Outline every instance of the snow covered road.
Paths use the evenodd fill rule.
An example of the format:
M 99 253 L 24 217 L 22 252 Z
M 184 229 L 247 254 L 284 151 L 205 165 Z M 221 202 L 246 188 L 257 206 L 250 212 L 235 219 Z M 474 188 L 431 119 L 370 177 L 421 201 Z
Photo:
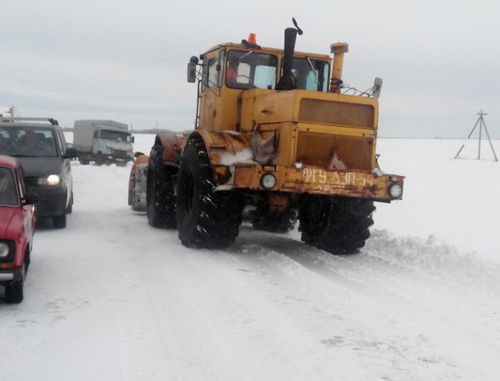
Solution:
M 394 205 L 378 205 L 372 237 L 358 256 L 334 256 L 301 243 L 297 230 L 283 236 L 259 232 L 244 224 L 234 247 L 223 251 L 191 250 L 180 245 L 176 232 L 150 228 L 143 213 L 133 212 L 125 203 L 129 168 L 74 165 L 75 206 L 65 231 L 43 227 L 38 230 L 23 304 L 15 306 L 0 303 L 0 379 L 35 380 L 467 380 L 496 380 L 500 371 L 500 259 L 495 259 L 496 237 L 480 235 L 498 228 L 496 217 L 485 217 L 483 225 L 467 231 L 455 216 L 436 217 L 436 221 L 421 221 L 428 211 L 423 197 L 411 190 L 441 172 L 475 164 L 480 176 L 500 168 L 492 163 L 438 160 L 429 142 L 383 140 L 381 152 L 389 151 L 390 169 L 408 176 L 406 200 Z M 446 194 L 457 204 L 463 201 L 449 189 L 458 181 L 455 177 L 435 189 L 437 200 L 430 200 L 432 207 L 441 208 Z M 447 242 L 453 224 L 461 235 L 470 234 L 469 246 Z M 498 197 L 476 201 L 476 209 L 488 208 L 492 214 L 499 210 Z M 459 196 L 477 189 L 464 178 Z M 423 148 L 432 153 L 431 159 L 420 156 Z M 145 152 L 150 142 L 140 135 L 144 142 Z M 477 252 L 469 251 L 470 246 L 482 248 Z

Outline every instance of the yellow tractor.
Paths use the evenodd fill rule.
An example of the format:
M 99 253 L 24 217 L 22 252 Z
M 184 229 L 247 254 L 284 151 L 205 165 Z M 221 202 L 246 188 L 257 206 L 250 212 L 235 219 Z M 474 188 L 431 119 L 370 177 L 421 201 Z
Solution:
M 335 254 L 353 254 L 365 245 L 373 221 L 374 201 L 389 202 L 402 199 L 404 176 L 383 174 L 377 163 L 376 142 L 378 123 L 378 99 L 382 81 L 377 78 L 371 91 L 358 92 L 344 85 L 342 79 L 343 58 L 348 49 L 347 43 L 331 44 L 333 56 L 295 51 L 296 36 L 303 33 L 294 19 L 294 27 L 285 29 L 284 50 L 259 46 L 253 33 L 240 43 L 223 43 L 190 60 L 188 64 L 188 82 L 198 82 L 197 108 L 195 130 L 181 136 L 157 136 L 149 157 L 147 180 L 147 211 L 149 223 L 156 227 L 177 228 L 179 237 L 184 246 L 202 248 L 224 248 L 230 246 L 238 235 L 244 211 L 255 228 L 275 232 L 286 232 L 293 229 L 298 218 L 302 241 Z

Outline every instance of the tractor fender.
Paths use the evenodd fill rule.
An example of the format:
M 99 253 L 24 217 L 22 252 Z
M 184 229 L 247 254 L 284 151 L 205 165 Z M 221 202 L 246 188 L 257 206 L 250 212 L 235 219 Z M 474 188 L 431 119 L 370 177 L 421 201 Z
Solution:
M 254 163 L 252 159 L 252 152 L 250 146 L 250 136 L 232 130 L 222 131 L 209 131 L 200 129 L 190 134 L 186 141 L 193 139 L 201 139 L 206 147 L 215 182 L 219 186 L 224 186 L 224 190 L 232 189 L 232 182 L 234 178 L 235 163 Z
M 182 149 L 186 141 L 187 134 L 177 134 L 172 136 L 156 135 L 154 144 L 151 151 L 158 155 L 161 152 L 163 164 L 172 165 L 178 166 L 180 162 L 181 152 L 182 154 Z
M 188 139 L 197 138 L 201 138 L 203 141 L 208 153 L 211 166 L 229 166 L 238 162 L 250 162 L 252 158 L 250 138 L 246 135 L 232 130 L 222 131 L 209 131 L 200 129 L 190 134 Z

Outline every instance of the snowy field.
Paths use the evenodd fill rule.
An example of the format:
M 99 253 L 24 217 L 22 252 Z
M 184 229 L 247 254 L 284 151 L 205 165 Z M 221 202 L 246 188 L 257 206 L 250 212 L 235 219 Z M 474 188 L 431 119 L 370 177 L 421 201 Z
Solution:
M 372 236 L 360 254 L 352 256 L 334 256 L 301 243 L 297 230 L 283 236 L 259 232 L 244 225 L 234 247 L 223 251 L 190 250 L 180 245 L 176 232 L 150 228 L 144 214 L 131 211 L 127 204 L 127 184 L 130 167 L 73 165 L 75 204 L 65 231 L 42 227 L 36 232 L 32 263 L 25 288 L 25 301 L 20 305 L 0 304 L 0 380 L 470 380 L 498 380 L 500 369 L 500 164 L 490 160 L 451 160 L 462 143 L 458 140 L 380 139 L 378 148 L 382 170 L 407 176 L 404 201 L 377 205 Z M 154 136 L 138 134 L 135 149 L 148 152 Z M 474 159 L 477 143 L 469 143 L 464 155 Z M 489 147 L 483 143 L 484 156 L 490 158 Z M 500 142 L 494 142 L 500 153 Z

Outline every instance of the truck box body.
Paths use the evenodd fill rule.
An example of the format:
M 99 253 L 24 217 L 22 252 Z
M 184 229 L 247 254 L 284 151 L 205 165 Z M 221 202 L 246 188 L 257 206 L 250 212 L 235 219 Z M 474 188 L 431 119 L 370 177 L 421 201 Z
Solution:
M 81 164 L 86 164 L 90 161 L 94 161 L 99 165 L 105 162 L 111 163 L 113 162 L 122 164 L 132 159 L 132 138 L 127 124 L 117 122 L 110 120 L 79 120 L 74 122 L 74 133 L 73 144 L 78 154 Z
M 86 152 L 91 152 L 94 139 L 95 131 L 100 129 L 115 130 L 128 131 L 128 125 L 126 124 L 110 120 L 79 120 L 74 122 L 74 139 L 73 143 L 74 147 L 77 151 Z

